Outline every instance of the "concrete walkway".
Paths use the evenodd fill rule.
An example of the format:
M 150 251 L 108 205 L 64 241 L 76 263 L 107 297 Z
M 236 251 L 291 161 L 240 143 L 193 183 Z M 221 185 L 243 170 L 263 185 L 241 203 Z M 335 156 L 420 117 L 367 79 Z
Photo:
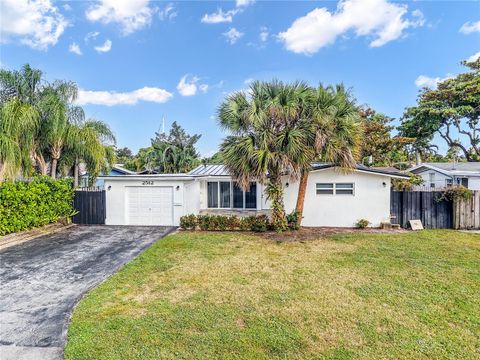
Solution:
M 0 360 L 17 359 L 63 359 L 63 348 L 65 344 L 68 324 L 73 308 L 83 295 L 140 253 L 153 243 L 174 229 L 166 227 L 89 226 L 76 226 L 51 235 L 44 236 L 0 251 Z

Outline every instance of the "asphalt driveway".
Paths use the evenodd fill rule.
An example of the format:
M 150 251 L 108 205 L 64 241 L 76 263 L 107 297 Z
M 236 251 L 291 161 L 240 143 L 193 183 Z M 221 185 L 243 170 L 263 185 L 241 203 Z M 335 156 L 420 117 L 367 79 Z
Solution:
M 62 359 L 69 319 L 74 306 L 84 294 L 152 244 L 170 232 L 174 228 L 162 227 L 94 226 L 76 226 L 51 235 L 44 236 L 0 251 L 0 359 Z

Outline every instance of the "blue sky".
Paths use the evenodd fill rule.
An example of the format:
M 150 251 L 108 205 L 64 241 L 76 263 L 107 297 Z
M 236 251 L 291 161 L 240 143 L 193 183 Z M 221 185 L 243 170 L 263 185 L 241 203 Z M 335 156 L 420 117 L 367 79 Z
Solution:
M 232 91 L 247 88 L 250 79 L 304 80 L 314 85 L 319 83 L 332 84 L 342 82 L 351 88 L 359 102 L 398 119 L 405 107 L 413 105 L 420 86 L 434 86 L 437 80 L 461 72 L 460 61 L 480 55 L 480 1 L 393 2 L 385 0 L 364 0 L 283 2 L 242 0 L 227 2 L 182 1 L 178 2 L 109 0 L 97 1 L 1 0 L 1 67 L 17 69 L 26 63 L 43 70 L 48 80 L 69 79 L 76 82 L 81 90 L 79 100 L 89 116 L 108 122 L 116 134 L 119 147 L 128 146 L 134 151 L 147 146 L 165 115 L 167 126 L 175 120 L 192 133 L 200 133 L 199 150 L 205 157 L 215 152 L 223 136 L 216 123 L 215 114 L 220 102 Z

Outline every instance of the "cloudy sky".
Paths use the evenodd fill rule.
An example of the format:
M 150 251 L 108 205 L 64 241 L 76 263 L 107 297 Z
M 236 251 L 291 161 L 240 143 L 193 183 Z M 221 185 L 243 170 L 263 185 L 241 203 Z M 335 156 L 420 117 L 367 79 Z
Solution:
M 331 84 L 342 82 L 352 89 L 358 101 L 396 118 L 400 117 L 405 107 L 413 105 L 421 86 L 435 86 L 436 81 L 462 71 L 459 61 L 480 56 L 480 2 L 464 1 L 397 2 L 381 0 L 307 1 L 302 2 L 245 0 L 216 2 L 188 1 L 170 2 L 139 0 L 67 1 L 33 0 L 0 0 L 1 54 L 0 63 L 3 68 L 17 69 L 26 63 L 43 70 L 47 79 L 67 79 L 75 81 L 81 89 L 78 102 L 84 106 L 88 116 L 108 122 L 116 133 L 119 147 L 127 146 L 134 150 L 149 145 L 149 140 L 161 125 L 161 119 L 165 115 L 167 125 L 176 120 L 189 131 L 202 134 L 199 144 L 201 153 L 207 157 L 216 151 L 223 134 L 216 124 L 216 109 L 226 94 L 246 88 L 252 79 L 306 80 L 313 85 L 320 83 Z

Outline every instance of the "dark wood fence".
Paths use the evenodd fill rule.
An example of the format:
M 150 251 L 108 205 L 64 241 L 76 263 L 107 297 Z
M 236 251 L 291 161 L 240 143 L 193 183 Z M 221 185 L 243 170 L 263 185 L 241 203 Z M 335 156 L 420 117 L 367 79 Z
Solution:
M 106 212 L 106 201 L 105 190 L 101 188 L 85 188 L 75 190 L 74 203 L 74 208 L 78 212 L 73 218 L 73 222 L 77 224 L 105 224 Z
M 409 226 L 408 221 L 417 219 L 422 221 L 424 228 L 434 229 L 437 228 L 453 228 L 453 206 L 452 202 L 442 198 L 443 192 L 439 191 L 391 191 L 391 198 L 390 212 L 392 217 L 391 222 L 395 224 L 400 224 L 401 227 L 406 228 Z

